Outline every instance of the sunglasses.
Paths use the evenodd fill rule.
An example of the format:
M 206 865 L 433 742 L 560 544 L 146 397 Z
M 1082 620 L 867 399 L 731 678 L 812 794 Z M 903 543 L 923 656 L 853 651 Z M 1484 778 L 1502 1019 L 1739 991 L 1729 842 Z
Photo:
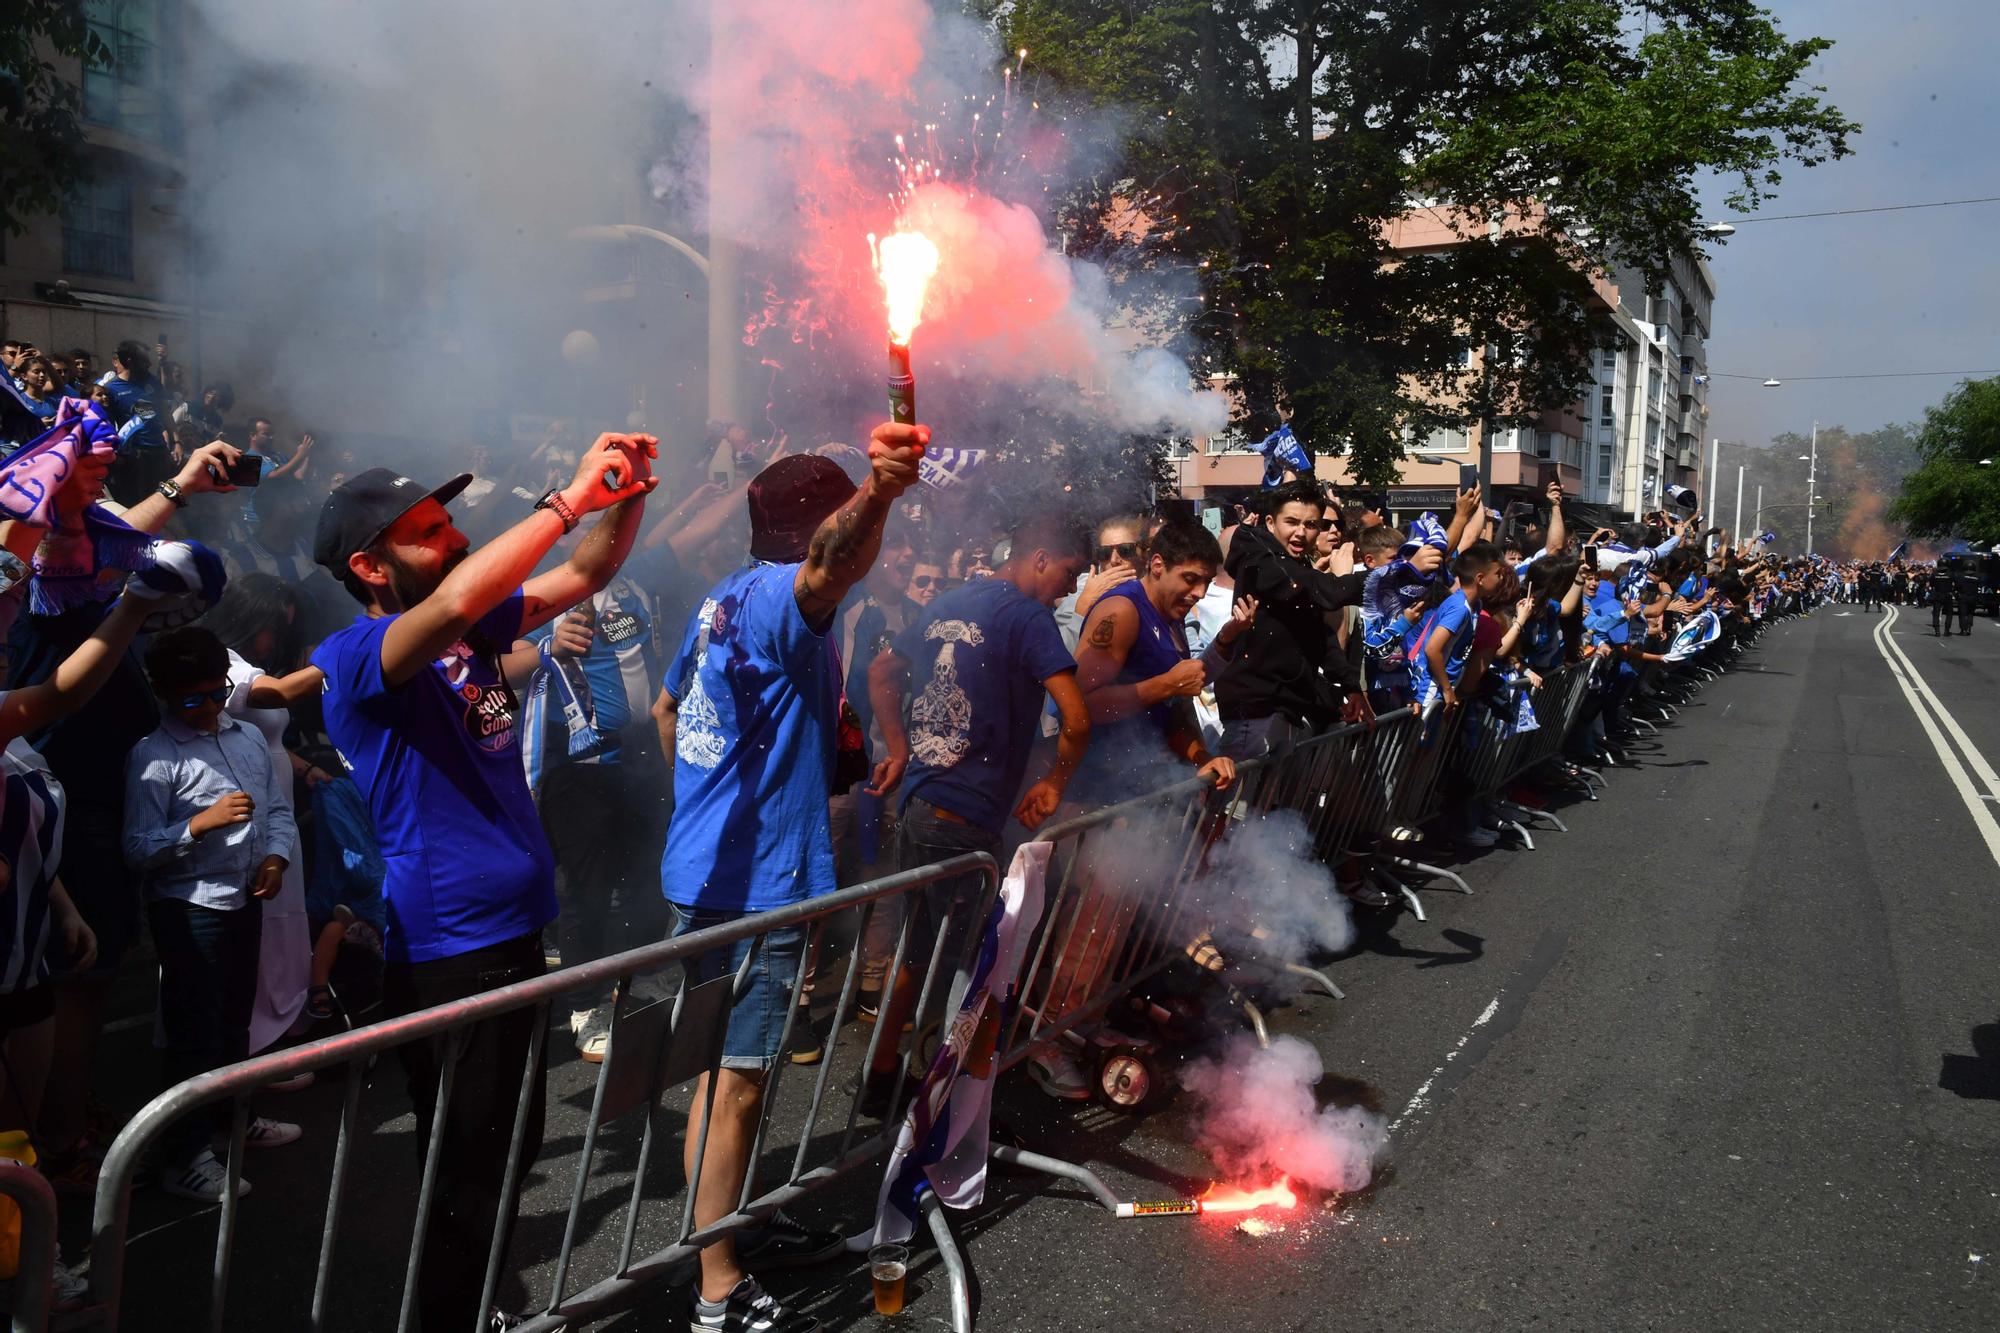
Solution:
M 910 580 L 910 586 L 917 589 L 925 589 L 931 587 L 934 583 L 941 584 L 945 581 L 935 576 L 927 574 L 914 575 Z
M 1341 525 L 1338 520 L 1322 519 L 1308 525 L 1320 531 L 1340 531 Z
M 193 710 L 205 703 L 221 705 L 226 702 L 231 692 L 230 687 L 224 686 L 210 691 L 190 694 L 181 697 L 175 701 L 177 707 L 183 710 Z
M 1110 563 L 1113 557 L 1121 558 L 1129 562 L 1135 561 L 1140 548 L 1138 543 L 1133 542 L 1107 546 L 1098 546 L 1094 553 L 1095 562 L 1101 565 Z

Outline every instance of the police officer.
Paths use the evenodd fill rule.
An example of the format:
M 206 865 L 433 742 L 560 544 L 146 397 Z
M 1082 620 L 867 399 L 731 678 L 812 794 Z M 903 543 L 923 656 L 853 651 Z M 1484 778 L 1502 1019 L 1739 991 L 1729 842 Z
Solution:
M 1960 635 L 1970 636 L 1974 611 L 1979 600 L 1980 586 L 1979 578 L 1969 563 L 1964 563 L 1955 571 L 1952 579 L 1954 596 L 1957 607 Z
M 1955 590 L 1955 580 L 1949 571 L 1940 566 L 1933 573 L 1929 581 L 1929 591 L 1934 637 L 1944 637 L 1951 633 L 1952 619 L 1956 605 Z

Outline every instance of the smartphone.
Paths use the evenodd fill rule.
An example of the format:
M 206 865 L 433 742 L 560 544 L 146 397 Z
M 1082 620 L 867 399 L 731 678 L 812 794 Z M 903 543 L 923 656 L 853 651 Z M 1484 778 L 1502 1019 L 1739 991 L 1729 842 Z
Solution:
M 1475 464 L 1460 465 L 1458 487 L 1460 492 L 1468 491 L 1478 486 L 1479 482 L 1479 467 Z
M 266 460 L 264 456 L 252 453 L 242 453 L 236 462 L 228 465 L 224 472 L 224 479 L 231 487 L 257 487 L 261 481 L 261 476 Z

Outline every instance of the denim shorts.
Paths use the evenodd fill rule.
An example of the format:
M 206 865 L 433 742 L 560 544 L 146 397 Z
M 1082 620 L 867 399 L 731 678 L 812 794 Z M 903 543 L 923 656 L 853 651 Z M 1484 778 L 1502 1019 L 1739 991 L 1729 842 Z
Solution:
M 802 926 L 769 933 L 760 941 L 753 937 L 685 959 L 686 985 L 693 986 L 737 972 L 749 950 L 757 947 L 757 956 L 730 1011 L 720 1066 L 729 1069 L 767 1071 L 774 1066 L 782 1048 L 786 1022 L 802 962 L 806 933 Z M 675 938 L 738 920 L 750 913 L 673 905 L 675 921 L 668 938 Z

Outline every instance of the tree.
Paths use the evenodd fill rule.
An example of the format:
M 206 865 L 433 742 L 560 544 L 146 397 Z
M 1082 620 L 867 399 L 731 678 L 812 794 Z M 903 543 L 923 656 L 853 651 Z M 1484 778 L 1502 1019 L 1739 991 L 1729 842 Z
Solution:
M 1748 0 L 1085 0 L 977 0 L 1013 47 L 1027 47 L 1052 87 L 1036 95 L 1071 112 L 1118 111 L 1130 127 L 1117 167 L 1070 199 L 1061 225 L 1088 246 L 1109 210 L 1136 201 L 1157 221 L 1139 262 L 1198 266 L 1205 300 L 1191 333 L 1199 361 L 1237 377 L 1241 426 L 1258 436 L 1284 416 L 1317 452 L 1346 451 L 1355 474 L 1375 484 L 1392 480 L 1408 438 L 1488 417 L 1524 424 L 1541 410 L 1571 403 L 1609 329 L 1592 302 L 1589 273 L 1618 262 L 1657 275 L 1704 243 L 1694 184 L 1704 170 L 1734 181 L 1728 207 L 1751 210 L 1780 182 L 1779 166 L 1843 156 L 1857 127 L 1803 82 L 1826 40 L 1790 41 Z M 1403 260 L 1391 249 L 1385 224 L 1424 203 L 1461 223 L 1470 243 Z
M 19 236 L 32 216 L 56 212 L 73 186 L 86 174 L 80 88 L 60 76 L 51 56 L 108 64 L 113 54 L 87 23 L 85 0 L 8 0 L 0 30 L 0 228 Z
M 1924 462 L 1903 480 L 1901 492 L 1891 507 L 1891 516 L 1906 525 L 1911 536 L 1930 538 L 1962 537 L 1985 549 L 2000 542 L 2000 379 L 1963 382 L 1940 404 L 1929 409 L 1914 442 Z

